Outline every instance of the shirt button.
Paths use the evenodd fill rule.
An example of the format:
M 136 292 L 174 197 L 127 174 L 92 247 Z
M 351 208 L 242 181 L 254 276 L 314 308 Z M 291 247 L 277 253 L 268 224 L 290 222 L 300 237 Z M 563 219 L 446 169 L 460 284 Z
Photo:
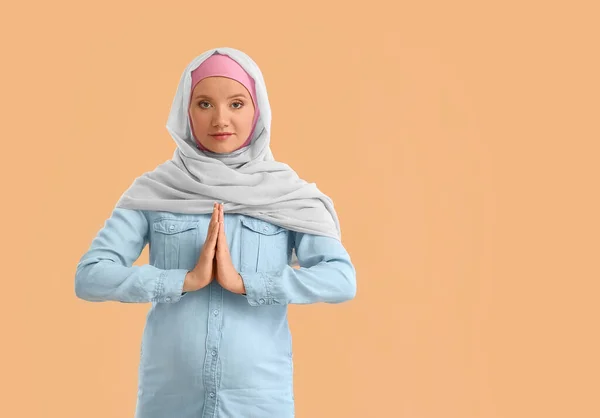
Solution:
M 218 315 L 219 311 L 218 310 L 214 310 L 213 313 L 215 316 Z
M 259 303 L 262 304 L 264 304 L 265 300 L 261 298 L 260 300 L 259 298 Z
M 216 395 L 212 392 L 210 392 L 209 396 L 212 398 Z
M 176 227 L 174 225 L 170 225 L 169 229 L 172 230 Z
M 268 231 L 268 227 L 266 226 L 264 226 L 263 229 L 264 232 L 267 232 Z
M 166 297 L 166 302 L 170 302 L 171 301 L 171 297 Z
M 216 356 L 217 355 L 217 351 L 215 350 L 213 350 L 212 353 L 213 356 Z

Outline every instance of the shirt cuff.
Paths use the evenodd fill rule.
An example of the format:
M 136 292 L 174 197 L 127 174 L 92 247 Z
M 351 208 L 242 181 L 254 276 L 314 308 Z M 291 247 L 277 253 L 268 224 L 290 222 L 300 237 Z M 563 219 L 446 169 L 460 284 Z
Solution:
M 265 305 L 280 304 L 277 294 L 276 284 L 281 281 L 276 279 L 280 276 L 276 273 L 260 272 L 243 272 L 245 273 L 240 273 L 245 287 L 248 303 L 253 306 Z
M 156 283 L 155 290 L 155 295 L 153 299 L 154 302 L 165 303 L 174 303 L 179 301 L 186 293 L 183 292 L 183 286 L 185 279 L 185 277 L 189 270 L 185 269 L 172 269 L 168 270 L 163 270 L 160 275 Z

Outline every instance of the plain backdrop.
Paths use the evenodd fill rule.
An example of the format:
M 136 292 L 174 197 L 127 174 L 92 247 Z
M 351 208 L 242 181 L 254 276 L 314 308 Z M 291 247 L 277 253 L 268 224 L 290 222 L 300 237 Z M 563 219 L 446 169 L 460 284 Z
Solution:
M 593 1 L 368 1 L 238 2 L 67 1 L 6 3 L 0 16 L 1 191 L 1 277 L 0 396 L 2 417 L 69 418 L 134 417 L 140 339 L 149 304 L 91 303 L 74 297 L 74 268 L 122 194 L 136 177 L 171 158 L 175 146 L 164 126 L 183 69 L 195 56 L 212 47 L 228 46 L 244 50 L 258 63 L 265 77 L 273 112 L 271 145 L 274 155 L 333 198 L 342 226 L 343 241 L 357 269 L 357 298 L 345 304 L 289 306 L 294 345 L 297 416 L 301 418 L 399 417 L 404 418 L 590 418 L 600 416 L 599 259 L 599 110 L 598 7 Z M 148 263 L 147 247 L 136 264 Z

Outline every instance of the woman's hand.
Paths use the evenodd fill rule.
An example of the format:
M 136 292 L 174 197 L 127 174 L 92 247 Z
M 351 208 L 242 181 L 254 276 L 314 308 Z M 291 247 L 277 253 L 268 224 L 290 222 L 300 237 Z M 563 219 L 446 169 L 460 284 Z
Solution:
M 217 239 L 219 230 L 219 210 L 216 203 L 215 203 L 207 232 L 207 237 L 201 251 L 195 267 L 190 271 L 186 275 L 183 287 L 183 292 L 195 291 L 200 289 L 209 285 L 213 279 L 215 272 L 214 265 Z
M 218 204 L 218 223 L 219 223 L 216 247 L 215 264 L 215 277 L 218 283 L 225 289 L 237 294 L 245 294 L 246 290 L 241 276 L 234 267 L 232 261 L 225 234 L 223 204 Z

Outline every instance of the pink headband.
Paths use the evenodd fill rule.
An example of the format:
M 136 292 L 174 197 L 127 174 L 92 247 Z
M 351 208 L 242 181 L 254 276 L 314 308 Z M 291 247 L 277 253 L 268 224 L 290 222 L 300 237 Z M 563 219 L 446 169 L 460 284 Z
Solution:
M 251 96 L 255 107 L 255 112 L 252 124 L 252 129 L 246 141 L 238 149 L 248 145 L 251 141 L 259 115 L 259 108 L 257 104 L 255 86 L 255 82 L 241 66 L 234 60 L 226 55 L 215 53 L 204 61 L 196 69 L 192 71 L 192 83 L 190 95 L 199 81 L 205 78 L 213 76 L 221 76 L 229 78 L 239 82 L 247 89 Z M 195 136 L 192 126 L 192 134 L 198 147 L 206 152 L 208 149 L 201 144 Z

